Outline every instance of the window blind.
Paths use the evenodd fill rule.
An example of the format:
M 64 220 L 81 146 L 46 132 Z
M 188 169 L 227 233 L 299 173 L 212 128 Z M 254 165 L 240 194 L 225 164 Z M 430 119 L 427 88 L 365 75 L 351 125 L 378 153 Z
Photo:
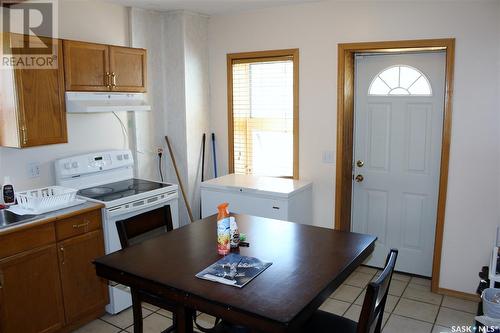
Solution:
M 232 93 L 234 168 L 234 173 L 287 177 L 293 177 L 293 155 L 294 87 L 293 60 L 288 57 L 282 57 L 282 59 L 261 61 L 251 60 L 239 60 L 232 64 Z

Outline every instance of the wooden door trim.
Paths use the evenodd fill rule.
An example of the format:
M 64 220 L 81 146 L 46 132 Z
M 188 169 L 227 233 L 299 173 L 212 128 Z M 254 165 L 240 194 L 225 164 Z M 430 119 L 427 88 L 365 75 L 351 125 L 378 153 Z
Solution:
M 337 157 L 335 199 L 335 208 L 334 229 L 349 231 L 351 227 L 352 172 L 354 113 L 354 56 L 356 52 L 373 53 L 430 52 L 440 50 L 446 52 L 445 89 L 441 160 L 435 239 L 433 260 L 431 288 L 433 292 L 440 292 L 439 282 L 445 214 L 451 134 L 453 84 L 455 49 L 455 38 L 437 39 L 350 43 L 338 44 L 338 73 L 337 104 Z

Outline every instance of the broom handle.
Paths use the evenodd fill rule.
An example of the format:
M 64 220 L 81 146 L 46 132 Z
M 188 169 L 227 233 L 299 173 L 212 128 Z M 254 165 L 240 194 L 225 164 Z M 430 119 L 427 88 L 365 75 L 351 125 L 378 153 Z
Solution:
M 214 177 L 216 178 L 218 177 L 217 172 L 217 166 L 216 153 L 215 138 L 215 134 L 213 133 L 211 134 L 212 140 L 213 157 L 214 171 Z
M 205 181 L 204 180 L 204 176 L 205 160 L 205 147 L 206 135 L 207 134 L 203 133 L 202 140 L 202 156 L 201 175 L 201 182 Z M 200 220 L 202 217 L 202 205 L 201 196 L 200 199 Z
M 205 147 L 206 135 L 207 134 L 203 133 L 202 140 L 202 159 L 201 176 L 201 180 L 203 183 L 204 179 L 204 175 L 205 153 Z
M 191 222 L 195 221 L 194 220 L 192 213 L 191 208 L 187 199 L 183 184 L 179 174 L 177 166 L 173 152 L 167 135 L 165 138 L 169 151 L 169 152 L 174 168 L 179 184 L 183 198 L 185 202 L 189 217 Z

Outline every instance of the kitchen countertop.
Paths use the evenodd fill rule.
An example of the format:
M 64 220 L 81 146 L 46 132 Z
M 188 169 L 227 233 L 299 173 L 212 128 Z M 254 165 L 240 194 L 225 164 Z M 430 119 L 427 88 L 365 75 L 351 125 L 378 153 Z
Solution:
M 32 218 L 21 221 L 17 223 L 5 226 L 0 226 L 0 235 L 6 234 L 35 226 L 53 222 L 57 220 L 61 220 L 87 212 L 102 208 L 104 204 L 87 201 L 79 205 L 46 213 L 37 215 Z

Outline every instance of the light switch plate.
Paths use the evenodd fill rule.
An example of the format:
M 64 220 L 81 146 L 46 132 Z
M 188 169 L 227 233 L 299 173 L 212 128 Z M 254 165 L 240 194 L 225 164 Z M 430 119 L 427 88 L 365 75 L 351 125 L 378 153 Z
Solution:
M 32 162 L 28 164 L 28 174 L 29 178 L 35 178 L 40 176 L 40 164 L 37 162 Z
M 322 162 L 326 164 L 333 164 L 335 159 L 334 152 L 332 151 L 323 151 L 322 156 Z

